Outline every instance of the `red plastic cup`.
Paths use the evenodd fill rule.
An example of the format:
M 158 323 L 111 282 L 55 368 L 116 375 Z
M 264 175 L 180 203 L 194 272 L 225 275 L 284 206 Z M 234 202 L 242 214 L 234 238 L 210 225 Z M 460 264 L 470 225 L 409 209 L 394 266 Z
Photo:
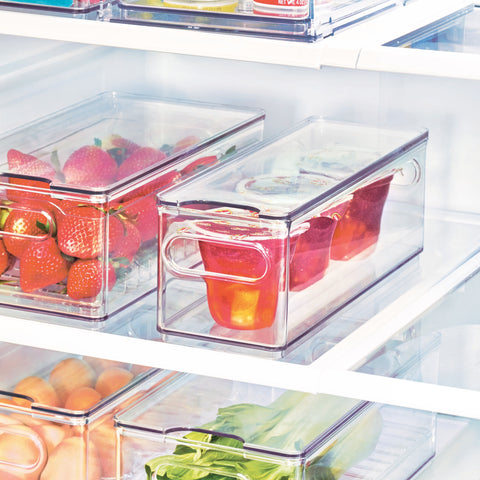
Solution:
M 355 191 L 347 210 L 336 226 L 332 241 L 331 252 L 330 258 L 334 260 L 348 260 L 360 254 L 368 255 L 373 251 L 378 240 L 384 207 L 388 194 L 393 175 L 389 175 Z
M 278 303 L 278 295 L 285 287 L 284 275 L 287 244 L 287 237 L 273 237 L 271 230 L 253 224 L 239 225 L 224 221 L 198 221 L 195 227 L 196 234 L 205 235 L 199 241 L 199 248 L 206 272 L 204 277 L 207 287 L 207 299 L 210 312 L 215 322 L 224 327 L 243 330 L 250 330 L 270 327 L 275 321 Z M 290 251 L 294 248 L 296 236 L 292 236 Z
M 339 219 L 343 216 L 347 209 L 350 199 L 336 205 L 321 213 L 321 215 L 311 218 L 308 222 L 310 226 L 308 230 L 302 233 L 297 240 L 294 254 L 290 266 L 290 271 L 289 286 L 291 291 L 300 291 L 310 286 L 323 278 L 329 265 L 331 244 L 335 229 Z

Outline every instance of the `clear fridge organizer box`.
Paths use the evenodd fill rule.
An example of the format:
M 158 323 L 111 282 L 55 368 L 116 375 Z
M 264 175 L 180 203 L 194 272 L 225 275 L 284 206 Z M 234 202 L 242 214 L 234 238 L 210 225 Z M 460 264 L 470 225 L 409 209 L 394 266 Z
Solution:
M 260 140 L 263 134 L 264 111 L 257 109 L 166 99 L 116 92 L 105 92 L 51 115 L 7 133 L 0 140 L 0 304 L 100 322 L 156 289 L 158 217 L 155 194 L 206 169 L 214 167 L 230 155 Z
M 236 33 L 304 41 L 314 41 L 331 35 L 340 28 L 347 26 L 397 5 L 397 0 L 119 0 L 118 7 L 110 21 L 119 22 L 169 26 Z
M 141 397 L 149 388 L 153 388 L 160 379 L 158 370 L 119 362 L 6 343 L 0 343 L 0 461 L 0 479 L 5 480 L 36 480 L 40 478 L 69 478 L 73 480 L 104 480 L 116 478 L 116 435 L 113 419 L 115 413 Z
M 363 480 L 407 480 L 431 459 L 435 451 L 435 414 L 322 394 L 311 394 L 258 385 L 194 375 L 169 373 L 170 377 L 158 388 L 152 389 L 136 403 L 115 414 L 119 453 L 119 471 L 118 480 L 205 479 L 217 478 L 255 480 L 260 478 L 279 479 L 330 480 L 355 478 Z
M 71 17 L 82 19 L 94 20 L 103 18 L 104 12 L 117 0 L 24 0 L 0 0 L 0 9 L 22 12 L 28 12 L 42 14 Z
M 158 329 L 167 339 L 181 336 L 271 350 L 284 350 L 345 305 L 422 251 L 423 247 L 425 153 L 428 134 L 426 130 L 415 132 L 380 129 L 375 127 L 310 117 L 295 127 L 232 158 L 219 167 L 158 195 L 160 226 Z

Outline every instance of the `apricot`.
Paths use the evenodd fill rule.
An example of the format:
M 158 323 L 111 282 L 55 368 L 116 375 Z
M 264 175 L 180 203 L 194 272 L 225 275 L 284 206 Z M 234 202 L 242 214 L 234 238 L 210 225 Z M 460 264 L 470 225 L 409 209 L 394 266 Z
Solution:
M 91 367 L 83 360 L 75 357 L 69 357 L 57 363 L 50 373 L 49 380 L 51 384 L 57 392 L 62 407 L 72 391 L 81 387 L 93 387 L 95 380 L 95 373 Z
M 32 429 L 25 425 L 16 424 L 4 426 L 0 438 L 0 478 L 4 479 L 4 474 L 18 475 L 23 480 L 37 480 L 47 461 L 47 450 L 44 442 L 40 436 Z
M 132 380 L 134 376 L 132 372 L 124 368 L 115 367 L 111 367 L 104 370 L 99 376 L 95 385 L 95 390 L 97 390 L 103 398 L 104 398 L 110 395 L 126 385 Z
M 102 475 L 99 456 L 95 445 L 91 442 L 87 445 L 83 438 L 76 436 L 72 436 L 60 442 L 53 451 L 50 456 L 47 464 L 40 477 L 40 480 L 65 480 L 65 478 L 80 480 L 100 480 Z
M 124 362 L 106 359 L 91 357 L 84 356 L 83 359 L 85 361 L 90 365 L 97 374 L 100 374 L 104 369 L 112 367 L 127 368 L 127 364 Z
M 91 431 L 90 438 L 95 445 L 98 451 L 102 468 L 103 477 L 110 478 L 116 478 L 116 432 L 112 421 L 103 423 Z
M 71 436 L 70 430 L 60 425 L 53 423 L 45 423 L 32 427 L 41 437 L 44 441 L 49 456 L 52 453 L 55 447 L 68 437 Z
M 22 394 L 32 398 L 34 402 L 53 407 L 58 407 L 60 404 L 59 399 L 55 390 L 49 382 L 37 376 L 29 376 L 19 381 L 14 390 L 14 393 L 18 394 Z M 27 407 L 32 403 L 29 400 L 21 398 L 13 398 L 16 405 Z
M 99 402 L 102 398 L 99 392 L 93 388 L 89 387 L 81 387 L 72 391 L 66 400 L 65 404 L 65 408 L 69 410 L 86 410 L 90 408 Z

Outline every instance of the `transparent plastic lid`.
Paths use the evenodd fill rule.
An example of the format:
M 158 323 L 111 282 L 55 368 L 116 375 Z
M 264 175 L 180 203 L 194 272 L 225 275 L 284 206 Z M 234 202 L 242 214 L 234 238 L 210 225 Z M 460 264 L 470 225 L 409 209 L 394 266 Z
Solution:
M 47 117 L 41 118 L 10 133 L 0 139 L 0 173 L 7 177 L 8 182 L 22 188 L 44 188 L 64 192 L 78 192 L 91 194 L 108 193 L 136 184 L 146 175 L 169 166 L 264 118 L 264 114 L 261 110 L 156 98 L 115 92 L 106 92 L 65 109 Z M 163 179 L 166 186 L 175 182 L 174 176 Z
M 386 46 L 445 52 L 465 53 L 476 54 L 480 54 L 480 8 L 476 5 L 472 4 L 450 14 L 439 20 L 391 41 L 386 44 Z
M 159 194 L 159 204 L 175 206 L 202 204 L 223 205 L 257 211 L 260 218 L 286 217 L 324 201 L 334 200 L 335 196 L 362 182 L 367 183 L 391 176 L 396 170 L 396 161 L 405 153 L 427 139 L 427 131 L 411 132 L 380 129 L 373 127 L 325 120 L 317 117 L 310 117 L 294 128 L 269 141 L 265 141 L 245 152 L 236 156 L 214 171 L 193 180 L 168 192 Z
M 238 448 L 276 455 L 295 457 L 303 456 L 327 439 L 353 417 L 365 408 L 367 404 L 356 400 L 321 394 L 311 394 L 208 377 L 186 374 L 176 374 L 163 384 L 161 388 L 131 408 L 120 413 L 117 418 L 120 425 L 141 429 L 146 429 L 174 437 L 183 436 L 195 442 L 201 441 L 200 436 L 216 435 L 236 440 Z

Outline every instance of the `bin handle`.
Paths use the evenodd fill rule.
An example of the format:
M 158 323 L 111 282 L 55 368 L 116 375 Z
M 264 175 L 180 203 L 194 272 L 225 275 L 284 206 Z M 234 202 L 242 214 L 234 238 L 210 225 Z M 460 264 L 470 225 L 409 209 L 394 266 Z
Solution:
M 9 434 L 28 438 L 37 448 L 39 454 L 38 457 L 34 463 L 30 465 L 24 465 L 17 463 L 13 463 L 0 459 L 0 465 L 6 466 L 9 470 L 14 472 L 17 471 L 23 475 L 31 472 L 40 471 L 46 463 L 47 459 L 47 449 L 40 435 L 26 425 L 22 425 L 19 420 L 19 424 L 0 424 L 0 434 Z
M 11 237 L 29 239 L 38 241 L 42 241 L 54 236 L 56 227 L 55 220 L 51 213 L 46 210 L 34 208 L 29 207 L 21 205 L 16 206 L 12 205 L 2 206 L 2 208 L 6 208 L 12 210 L 18 211 L 39 213 L 45 217 L 46 221 L 45 225 L 46 229 L 45 233 L 41 235 L 36 235 L 17 233 L 0 230 L 0 237 Z
M 182 231 L 182 235 L 174 234 L 164 239 L 164 247 L 161 248 L 162 262 L 169 271 L 176 276 L 182 278 L 197 278 L 222 280 L 250 284 L 254 285 L 260 283 L 271 269 L 271 260 L 266 250 L 262 245 L 255 242 L 246 242 L 239 239 L 228 238 L 220 240 L 213 239 L 209 236 Z M 187 267 L 183 267 L 177 264 L 171 255 L 171 248 L 173 243 L 178 240 L 182 240 L 186 238 L 192 240 L 206 242 L 216 245 L 223 246 L 227 245 L 242 248 L 254 250 L 260 254 L 265 263 L 265 268 L 261 275 L 254 277 L 248 277 L 231 274 L 197 270 Z

